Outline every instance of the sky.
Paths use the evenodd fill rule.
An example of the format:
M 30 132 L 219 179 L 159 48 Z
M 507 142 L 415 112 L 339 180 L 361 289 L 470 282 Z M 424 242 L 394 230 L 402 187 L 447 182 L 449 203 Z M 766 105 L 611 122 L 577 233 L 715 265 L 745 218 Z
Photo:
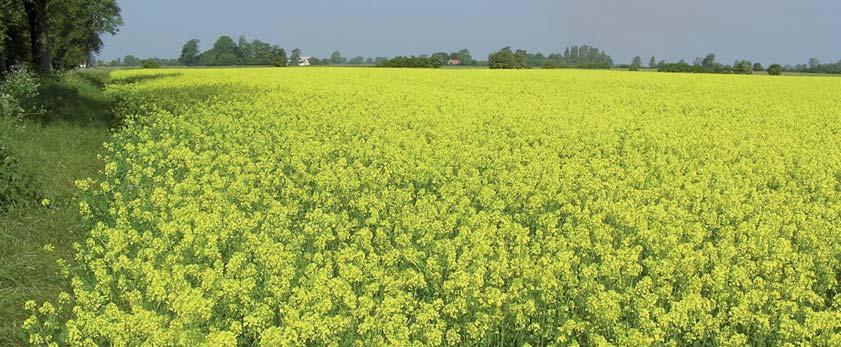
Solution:
M 684 59 L 689 62 L 712 51 L 722 63 L 732 63 L 736 58 L 765 63 L 800 64 L 815 56 L 824 62 L 841 61 L 841 0 L 512 0 L 358 0 L 352 1 L 318 0 L 284 1 L 252 0 L 118 0 L 125 24 L 117 35 L 106 37 L 101 59 L 110 60 L 130 54 L 140 57 L 176 58 L 186 40 L 199 38 L 201 50 L 209 48 L 220 35 L 228 35 L 236 39 L 243 34 L 249 41 L 255 38 L 289 49 L 298 47 L 306 55 L 326 57 L 338 49 L 345 57 L 413 55 L 468 48 L 475 59 L 486 59 L 488 53 L 505 46 L 525 49 L 530 52 L 562 52 L 565 46 L 587 44 L 601 48 L 614 58 L 614 63 L 629 63 L 634 56 L 642 56 L 645 64 L 651 56 L 669 61 Z

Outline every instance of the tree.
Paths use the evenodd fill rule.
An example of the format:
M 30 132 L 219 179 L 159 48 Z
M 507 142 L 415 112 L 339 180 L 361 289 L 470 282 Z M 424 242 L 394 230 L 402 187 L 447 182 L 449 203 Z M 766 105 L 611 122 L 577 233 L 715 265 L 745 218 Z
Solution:
M 741 60 L 734 63 L 733 70 L 734 73 L 739 74 L 752 74 L 753 70 L 753 67 L 750 61 L 745 60 Z
M 777 76 L 782 74 L 782 70 L 783 70 L 782 66 L 779 64 L 770 64 L 767 70 L 768 75 Z
M 463 65 L 471 65 L 475 62 L 474 61 L 468 49 L 462 49 L 457 52 L 457 56 Z
M 231 37 L 227 36 L 220 36 L 214 44 L 213 48 L 203 53 L 202 52 L 201 61 L 204 65 L 217 66 L 228 66 L 237 64 L 240 60 L 236 51 L 236 45 Z
M 349 60 L 348 59 L 348 64 L 356 65 L 360 65 L 365 63 L 365 58 L 361 56 L 356 56 Z
M 527 53 L 525 50 L 519 49 L 514 52 L 512 52 L 510 47 L 507 46 L 489 55 L 488 62 L 488 66 L 492 69 L 519 69 L 528 68 L 527 59 Z
M 255 39 L 249 44 L 252 56 L 252 61 L 248 63 L 255 65 L 274 65 L 275 58 L 277 57 L 277 53 L 281 53 L 277 50 L 283 50 L 278 47 L 270 45 L 269 43 L 263 42 L 257 39 Z
M 820 60 L 816 58 L 812 57 L 813 58 L 810 58 L 808 62 L 808 66 L 810 69 L 814 69 L 819 67 L 821 64 Z
M 374 59 L 370 57 L 367 57 L 365 60 L 365 64 L 371 65 L 375 64 Z
M 648 63 L 649 68 L 653 68 L 657 67 L 657 62 L 654 56 L 652 56 L 649 61 L 649 65 Z
M 196 66 L 199 62 L 199 45 L 200 41 L 197 39 L 191 39 L 182 47 L 181 54 L 179 58 L 179 62 L 187 66 Z
M 284 67 L 288 66 L 288 59 L 285 50 L 276 46 L 272 50 L 271 54 L 272 58 L 271 57 L 272 64 L 276 67 Z
M 504 47 L 498 51 L 490 54 L 488 58 L 488 64 L 490 69 L 513 69 L 513 55 L 509 47 Z
M 758 63 L 754 63 L 752 69 L 757 72 L 762 71 L 764 70 L 763 66 L 760 63 L 756 62 Z
M 142 67 L 146 69 L 152 69 L 159 68 L 161 67 L 161 63 L 159 60 L 155 59 L 146 59 L 142 61 Z
M 96 54 L 100 53 L 103 46 L 102 35 L 107 33 L 113 35 L 117 33 L 119 28 L 123 23 L 120 9 L 115 0 L 50 0 L 48 11 L 50 26 L 50 44 L 55 67 L 60 69 L 64 66 L 75 66 L 83 63 L 89 66 L 93 63 L 91 59 Z
M 342 57 L 339 51 L 334 51 L 331 55 L 329 60 L 332 65 L 337 65 L 342 63 Z
M 30 48 L 34 65 L 35 71 L 41 74 L 49 74 L 51 70 L 51 58 L 48 37 L 49 31 L 47 11 L 47 0 L 23 0 L 24 10 L 26 14 L 29 27 Z
M 642 67 L 641 57 L 639 56 L 635 56 L 632 61 L 631 66 L 631 68 L 636 69 L 638 69 Z
M 290 60 L 290 64 L 288 65 L 295 66 L 299 66 L 301 57 L 301 50 L 297 48 L 296 48 L 292 50 L 292 53 L 289 59 Z
M 249 65 L 256 65 L 257 63 L 253 48 L 244 35 L 239 37 L 237 44 L 235 48 L 235 52 L 239 59 L 242 64 Z
M 449 58 L 448 54 L 444 52 L 435 52 L 437 53 L 433 53 L 430 57 L 430 60 L 434 68 L 435 67 L 439 67 L 444 65 L 448 62 Z
M 700 65 L 707 68 L 712 67 L 714 66 L 716 62 L 715 61 L 716 57 L 714 53 L 710 53 L 701 61 Z
M 527 60 L 528 59 L 528 55 L 526 51 L 527 50 L 519 49 L 515 51 L 514 58 L 514 64 L 515 68 L 520 69 L 524 69 L 529 67 Z
M 141 66 L 142 61 L 138 58 L 132 55 L 126 55 L 123 59 L 123 66 Z

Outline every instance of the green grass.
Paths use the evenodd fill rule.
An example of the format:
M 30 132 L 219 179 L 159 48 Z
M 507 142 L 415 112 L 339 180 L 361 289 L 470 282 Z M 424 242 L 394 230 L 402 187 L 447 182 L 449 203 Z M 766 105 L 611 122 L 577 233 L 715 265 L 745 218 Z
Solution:
M 38 201 L 27 201 L 9 206 L 7 212 L 0 212 L 0 346 L 13 345 L 25 345 L 27 341 L 21 331 L 21 325 L 28 316 L 23 307 L 27 300 L 55 300 L 56 295 L 67 286 L 56 263 L 57 258 L 72 261 L 72 244 L 84 239 L 78 208 L 74 180 L 97 176 L 102 164 L 97 158 L 103 143 L 109 139 L 110 128 L 114 123 L 97 79 L 102 78 L 85 75 L 44 82 L 41 88 L 41 98 L 48 112 L 42 119 L 13 123 L 6 119 L 0 119 L 0 140 L 17 160 L 19 173 L 35 178 L 39 198 L 50 199 L 49 207 L 40 206 Z M 46 243 L 54 246 L 54 252 L 44 251 Z

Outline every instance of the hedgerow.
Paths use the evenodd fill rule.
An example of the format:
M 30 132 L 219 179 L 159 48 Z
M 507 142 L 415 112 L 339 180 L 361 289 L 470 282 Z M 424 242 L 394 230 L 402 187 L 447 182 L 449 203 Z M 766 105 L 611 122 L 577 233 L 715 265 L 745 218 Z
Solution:
M 841 121 L 838 79 L 654 74 L 567 70 L 545 71 L 315 69 L 247 69 L 114 72 L 108 90 L 126 124 L 107 147 L 103 180 L 77 182 L 84 195 L 79 204 L 90 234 L 66 268 L 72 290 L 55 303 L 28 303 L 33 315 L 26 324 L 31 342 L 82 345 L 562 345 L 841 345 Z

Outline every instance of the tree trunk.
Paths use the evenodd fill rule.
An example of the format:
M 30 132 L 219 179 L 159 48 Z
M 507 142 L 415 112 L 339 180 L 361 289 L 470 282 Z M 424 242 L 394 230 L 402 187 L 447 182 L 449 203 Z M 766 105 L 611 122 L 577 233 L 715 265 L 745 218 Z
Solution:
M 48 42 L 48 26 L 46 8 L 48 0 L 23 0 L 24 9 L 26 13 L 29 26 L 31 50 L 33 59 L 34 70 L 41 74 L 49 74 L 51 70 L 51 60 Z

